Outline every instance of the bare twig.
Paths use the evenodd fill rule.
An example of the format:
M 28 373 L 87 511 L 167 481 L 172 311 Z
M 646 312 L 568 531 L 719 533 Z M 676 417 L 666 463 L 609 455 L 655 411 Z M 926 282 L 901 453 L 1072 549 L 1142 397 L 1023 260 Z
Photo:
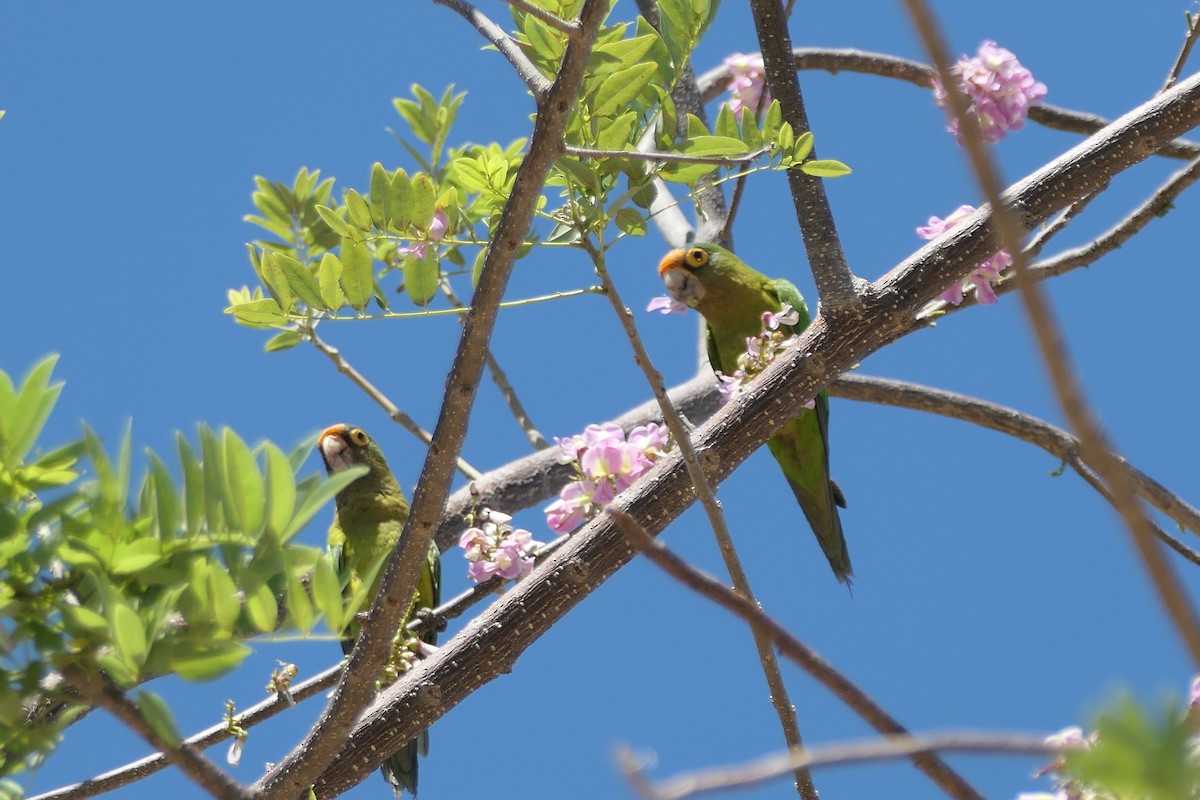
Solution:
M 523 53 L 512 38 L 477 8 L 465 0 L 433 0 L 434 3 L 447 7 L 464 18 L 507 59 L 519 76 L 536 98 L 540 99 L 549 92 L 552 84 Z
M 1200 33 L 1200 14 L 1194 15 L 1186 13 L 1187 32 L 1179 53 L 1159 93 L 1169 89 L 1175 84 L 1193 48 Z
M 840 72 L 855 72 L 902 80 L 924 88 L 929 88 L 935 71 L 928 65 L 890 55 L 852 49 L 795 48 L 793 52 L 796 68 L 800 70 L 820 70 L 836 74 Z M 1067 109 L 1043 103 L 1030 109 L 1029 119 L 1051 129 L 1090 135 L 1109 125 L 1111 121 L 1097 115 Z M 703 99 L 707 102 L 719 95 L 729 76 L 728 67 L 721 65 L 702 74 L 698 80 Z M 1174 140 L 1157 148 L 1156 155 L 1188 160 L 1200 157 L 1200 144 L 1184 140 Z
M 617 526 L 633 545 L 657 566 L 692 590 L 721 606 L 746 622 L 757 635 L 766 639 L 788 659 L 806 671 L 878 731 L 885 734 L 905 735 L 908 731 L 846 677 L 762 610 L 757 602 L 732 591 L 715 579 L 692 567 L 650 536 L 634 518 L 620 511 L 612 511 Z M 922 754 L 913 758 L 914 765 L 923 771 L 951 797 L 961 800 L 982 800 L 982 796 L 961 777 L 935 755 Z
M 1065 343 L 1039 283 L 1027 279 L 1025 259 L 1019 247 L 1023 231 L 1016 217 L 1005 203 L 997 170 L 986 148 L 976 120 L 968 112 L 967 98 L 957 89 L 951 70 L 950 57 L 930 11 L 923 0 L 904 0 L 910 15 L 934 62 L 955 114 L 978 181 L 991 206 L 995 232 L 1002 248 L 1009 251 L 1027 313 L 1063 411 L 1076 429 L 1081 451 L 1107 485 L 1168 614 L 1196 664 L 1200 667 L 1200 621 L 1180 585 L 1172 567 L 1154 541 L 1149 522 L 1114 457 L 1103 430 L 1089 408 L 1085 395 L 1074 374 Z
M 622 753 L 623 766 L 628 778 L 637 780 L 641 795 L 649 800 L 677 800 L 715 792 L 749 788 L 784 775 L 797 765 L 816 767 L 871 763 L 942 752 L 1016 756 L 1056 755 L 1061 749 L 1045 743 L 1043 736 L 1020 734 L 960 731 L 937 734 L 889 736 L 881 740 L 845 743 L 770 756 L 739 766 L 708 769 L 679 777 L 654 785 L 645 780 L 642 767 L 635 759 Z
M 535 450 L 549 448 L 549 443 L 534 424 L 489 346 L 486 353 L 485 364 L 488 372 L 508 406 L 510 411 Z M 441 290 L 451 304 L 456 307 L 464 307 L 447 280 L 442 280 L 440 284 Z M 472 479 L 480 477 L 476 475 Z
M 105 675 L 89 673 L 85 668 L 67 667 L 63 672 L 65 680 L 93 705 L 105 709 L 153 747 L 160 750 L 194 782 L 212 796 L 221 800 L 250 800 L 250 793 L 196 749 L 185 743 L 177 743 L 166 739 L 149 723 L 135 703 Z
M 721 166 L 735 166 L 755 160 L 771 152 L 771 147 L 765 146 L 744 155 L 736 156 L 712 156 L 690 155 L 679 153 L 664 153 L 656 151 L 652 152 L 636 150 L 605 150 L 568 145 L 563 148 L 566 154 L 582 158 L 621 158 L 653 162 L 695 164 Z
M 655 396 L 659 401 L 664 420 L 681 453 L 699 499 L 712 527 L 719 549 L 736 591 L 750 602 L 754 602 L 753 591 L 736 550 L 722 511 L 691 441 L 689 430 L 669 400 L 661 374 L 654 366 L 636 330 L 630 310 L 623 304 L 605 266 L 603 254 L 584 240 L 606 293 L 634 351 L 635 361 L 642 370 Z M 781 725 L 788 747 L 800 747 L 802 742 L 796 711 L 789 698 L 775 653 L 769 640 L 757 629 L 751 629 L 772 702 Z M 795 776 L 797 788 L 802 797 L 816 799 L 816 791 L 808 771 L 798 770 Z M 706 458 L 717 454 L 705 453 Z
M 828 316 L 848 312 L 861 312 L 862 300 L 855 286 L 854 277 L 846 260 L 822 180 L 797 169 L 788 169 L 787 177 L 809 264 L 818 292 L 822 312 Z M 773 98 L 779 102 L 783 121 L 789 123 L 797 136 L 811 130 L 797 77 L 785 12 L 778 0 L 749 0 L 761 48 L 767 85 Z
M 1107 231 L 1090 242 L 1035 263 L 1029 267 L 1030 276 L 1038 279 L 1060 274 L 1094 262 L 1107 253 L 1118 248 L 1153 220 L 1162 216 L 1168 211 L 1173 201 L 1200 178 L 1200 158 L 1172 175 L 1145 202 Z
M 432 442 L 432 435 L 424 429 L 394 403 L 380 390 L 346 360 L 339 348 L 330 345 L 320 338 L 314 329 L 310 328 L 301 335 L 310 341 L 316 349 L 328 357 L 340 373 L 344 375 L 385 411 L 391 419 L 426 445 Z M 482 474 L 459 456 L 456 463 L 457 469 L 469 480 L 477 479 Z

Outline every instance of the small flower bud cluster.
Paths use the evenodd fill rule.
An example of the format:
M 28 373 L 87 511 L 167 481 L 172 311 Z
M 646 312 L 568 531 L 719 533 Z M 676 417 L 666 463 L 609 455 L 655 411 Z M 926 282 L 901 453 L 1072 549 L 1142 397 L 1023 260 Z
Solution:
M 569 533 L 594 516 L 619 493 L 630 486 L 671 448 L 669 433 L 664 426 L 653 423 L 635 428 L 627 436 L 620 427 L 610 422 L 603 425 L 589 425 L 582 434 L 564 439 L 554 438 L 559 452 L 559 463 L 574 464 L 578 478 L 563 488 L 558 499 L 545 508 L 548 527 L 558 533 Z
M 508 580 L 520 578 L 532 571 L 534 564 L 534 554 L 544 543 L 534 540 L 530 531 L 512 528 L 510 515 L 485 508 L 477 515 L 477 525 L 466 530 L 460 538 L 459 545 L 465 552 L 465 556 L 469 563 L 468 576 L 474 583 L 480 583 L 496 575 Z
M 1003 271 L 1013 264 L 1012 259 L 1008 251 L 1000 250 L 984 261 L 964 279 L 954 284 L 939 295 L 942 300 L 956 306 L 962 303 L 965 290 L 973 285 L 977 301 L 982 304 L 996 304 L 998 300 L 992 285 L 1001 279 Z M 954 228 L 977 210 L 971 205 L 962 205 L 945 219 L 934 216 L 930 217 L 927 225 L 916 228 L 917 235 L 926 240 L 933 240 Z
M 781 330 L 781 326 L 795 326 L 799 321 L 799 313 L 789 303 L 784 303 L 779 312 L 762 312 L 762 333 L 746 339 L 747 350 L 738 358 L 738 368 L 731 376 L 716 370 L 722 403 L 727 403 L 739 394 L 747 383 L 766 368 L 778 354 L 796 342 L 798 335 Z M 810 401 L 805 407 L 813 409 L 814 401 Z
M 994 143 L 1004 138 L 1007 132 L 1019 130 L 1023 127 L 1030 107 L 1040 104 L 1047 92 L 1047 87 L 1034 79 L 1030 71 L 1021 64 L 1013 53 L 988 40 L 981 43 L 976 58 L 961 57 L 951 71 L 958 79 L 958 89 L 970 99 L 969 114 L 974 115 L 985 142 Z M 933 83 L 934 97 L 937 105 L 947 111 L 949 131 L 962 138 L 958 120 L 951 108 L 946 90 L 935 77 Z

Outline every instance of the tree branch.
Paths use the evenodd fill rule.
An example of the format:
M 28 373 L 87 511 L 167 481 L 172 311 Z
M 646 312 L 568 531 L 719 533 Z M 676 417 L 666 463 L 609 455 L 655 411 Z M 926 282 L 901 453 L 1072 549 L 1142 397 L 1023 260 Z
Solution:
M 748 624 L 757 636 L 768 640 L 783 656 L 797 665 L 842 701 L 879 732 L 886 735 L 907 735 L 908 731 L 847 678 L 765 612 L 757 602 L 732 591 L 715 579 L 692 567 L 648 534 L 631 516 L 615 510 L 613 516 L 617 526 L 638 551 L 679 582 L 734 614 Z M 957 800 L 982 800 L 982 795 L 934 754 L 918 754 L 913 759 L 914 765 L 925 773 L 951 797 Z M 791 747 L 793 753 L 799 748 Z
M 793 53 L 796 69 L 825 71 L 834 74 L 842 72 L 855 72 L 902 80 L 926 89 L 930 88 L 934 70 L 928 65 L 890 55 L 852 49 L 794 48 Z M 1048 128 L 1087 135 L 1094 134 L 1112 122 L 1098 115 L 1066 109 L 1048 104 L 1042 104 L 1029 109 L 1029 119 Z M 708 102 L 720 95 L 729 78 L 728 67 L 721 65 L 702 74 L 697 80 L 704 101 Z M 1157 151 L 1157 155 L 1192 161 L 1200 155 L 1200 145 L 1186 140 L 1167 142 Z
M 853 275 L 846 260 L 822 180 L 797 169 L 787 169 L 786 174 L 809 263 L 817 289 L 822 310 L 827 315 L 862 312 L 862 302 L 855 287 Z M 790 123 L 796 135 L 811 131 L 795 67 L 785 11 L 778 0 L 749 0 L 761 49 L 767 85 L 773 98 L 779 101 L 783 122 Z
M 551 89 L 551 83 L 524 54 L 507 33 L 473 5 L 465 0 L 433 0 L 435 4 L 442 5 L 450 9 L 464 18 L 507 59 L 521 79 L 539 102 Z

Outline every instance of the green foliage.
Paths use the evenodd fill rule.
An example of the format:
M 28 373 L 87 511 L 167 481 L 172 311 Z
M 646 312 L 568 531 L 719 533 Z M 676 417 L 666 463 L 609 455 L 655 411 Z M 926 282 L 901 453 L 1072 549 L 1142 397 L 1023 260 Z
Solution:
M 79 440 L 42 452 L 34 447 L 63 386 L 50 380 L 55 356 L 37 364 L 18 386 L 0 371 L 0 615 L 4 646 L 0 650 L 0 737 L 4 755 L 0 776 L 16 773 L 52 749 L 66 726 L 82 711 L 57 672 L 66 666 L 104 675 L 121 687 L 131 687 L 157 676 L 174 674 L 189 680 L 209 680 L 237 667 L 251 651 L 245 640 L 256 634 L 290 627 L 308 633 L 322 616 L 339 632 L 348 614 L 327 588 L 330 566 L 323 550 L 292 543 L 293 538 L 333 496 L 362 470 L 298 479 L 297 472 L 311 444 L 288 455 L 269 442 L 250 447 L 231 430 L 199 427 L 199 448 L 178 436 L 176 475 L 159 455 L 147 451 L 144 475 L 134 481 L 131 434 L 126 431 L 113 455 L 88 428 Z M 156 695 L 142 691 L 135 701 L 150 725 L 167 738 L 177 738 L 170 712 Z M 310 597 L 308 573 L 318 576 L 317 597 Z
M 1094 745 L 1067 753 L 1064 757 L 1066 769 L 1078 783 L 1099 791 L 1101 796 L 1147 800 L 1173 800 L 1196 797 L 1200 792 L 1200 765 L 1194 756 L 1193 737 L 1196 731 L 1195 722 L 1172 703 L 1151 714 L 1128 696 L 1123 696 L 1098 716 L 1095 726 L 1097 737 Z

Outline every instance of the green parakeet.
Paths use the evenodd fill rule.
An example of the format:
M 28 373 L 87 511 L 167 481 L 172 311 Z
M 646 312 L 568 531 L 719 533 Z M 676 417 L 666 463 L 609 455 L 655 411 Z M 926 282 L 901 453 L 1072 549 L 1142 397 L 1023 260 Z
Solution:
M 401 533 L 409 514 L 409 504 L 391 471 L 379 447 L 363 430 L 339 423 L 324 430 L 317 439 L 317 448 L 330 475 L 357 465 L 366 465 L 370 471 L 337 493 L 335 519 L 329 531 L 329 547 L 337 556 L 337 565 L 344 583 L 343 595 L 348 596 L 357 592 L 370 580 L 368 598 L 376 596 L 386 560 L 400 541 Z M 418 756 L 428 753 L 428 733 L 424 732 L 382 763 L 382 772 L 399 797 L 405 789 L 416 797 L 418 781 Z M 411 607 L 405 617 L 405 625 L 418 608 L 436 608 L 440 602 L 440 555 L 436 544 L 431 544 Z M 341 643 L 344 654 L 350 652 L 359 633 L 359 624 L 352 623 Z M 430 644 L 436 643 L 436 631 L 430 630 L 422 638 Z
M 803 297 L 792 283 L 781 279 L 773 280 L 754 270 L 729 251 L 711 243 L 697 243 L 670 252 L 661 260 L 658 271 L 672 298 L 699 311 L 705 319 L 708 355 L 713 369 L 731 376 L 738 368 L 738 358 L 747 351 L 747 338 L 761 334 L 763 312 L 779 312 L 786 302 L 800 314 L 794 326 L 781 325 L 781 329 L 799 333 L 812 321 Z M 850 584 L 852 568 L 837 508 L 846 504 L 840 489 L 830 478 L 828 455 L 828 396 L 824 390 L 816 397 L 813 409 L 803 409 L 768 441 L 769 449 L 781 467 L 838 580 Z

